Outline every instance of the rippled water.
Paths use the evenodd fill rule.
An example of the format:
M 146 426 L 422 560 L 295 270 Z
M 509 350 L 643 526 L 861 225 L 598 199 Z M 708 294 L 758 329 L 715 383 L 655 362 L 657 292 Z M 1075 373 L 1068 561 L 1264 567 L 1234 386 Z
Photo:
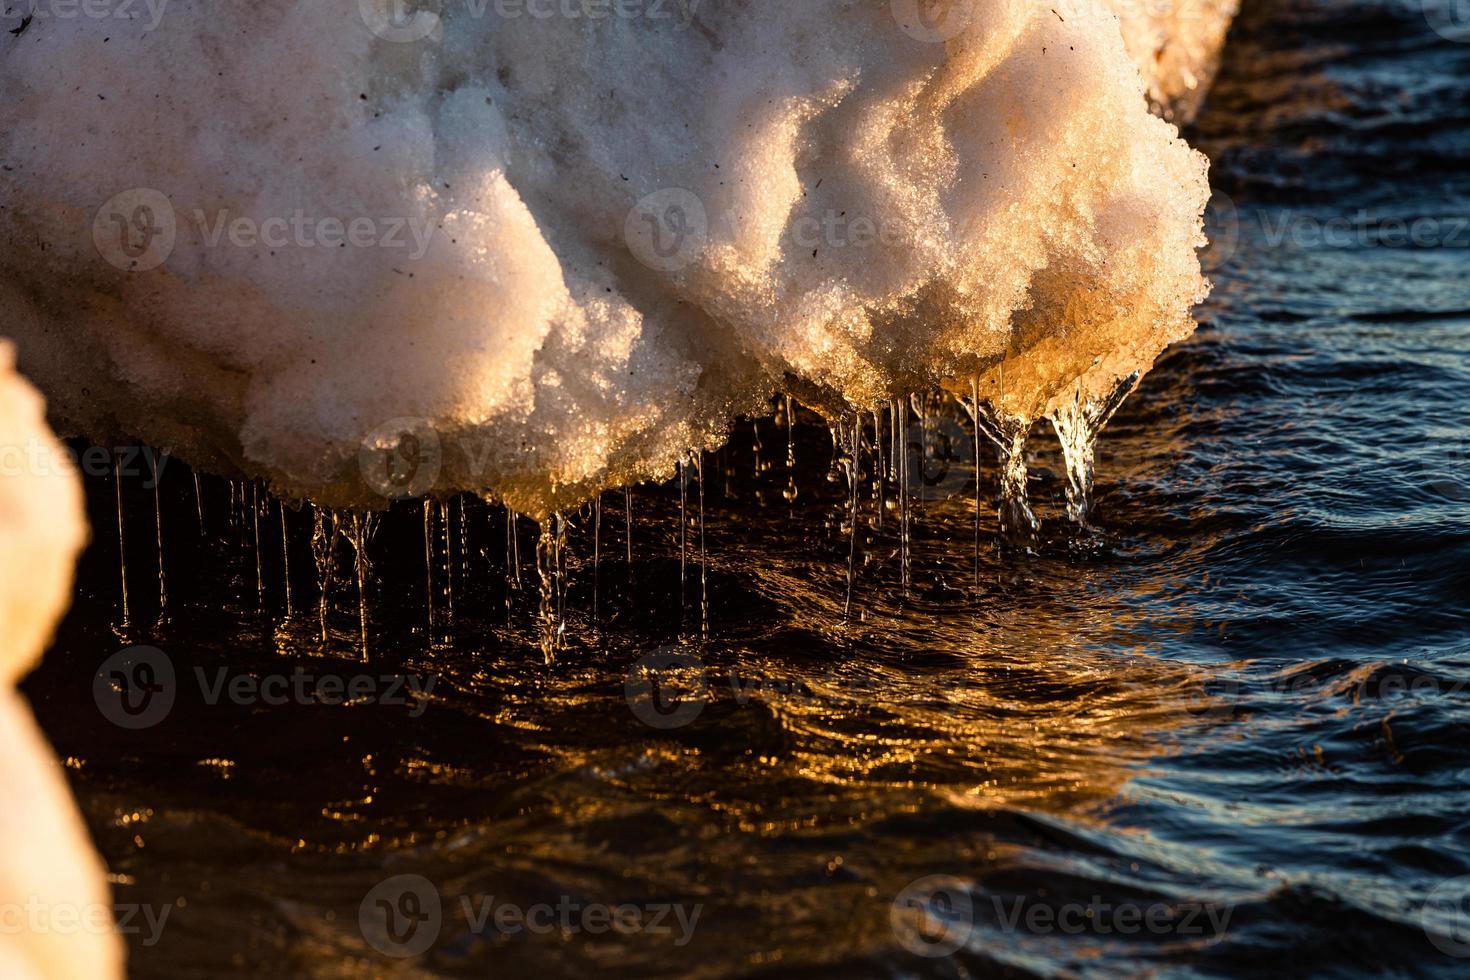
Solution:
M 571 517 L 566 649 L 548 666 L 537 645 L 533 527 L 521 525 L 524 588 L 507 605 L 504 514 L 473 503 L 448 510 L 455 593 L 435 597 L 440 644 L 430 647 L 422 512 L 405 506 L 387 520 L 370 549 L 368 660 L 360 658 L 358 599 L 346 563 L 333 594 L 330 643 L 318 641 L 307 513 L 289 513 L 295 618 L 285 623 L 278 515 L 265 512 L 259 598 L 251 521 L 231 522 L 228 485 L 205 478 L 203 535 L 188 473 L 166 467 L 162 486 L 169 622 L 119 637 L 115 500 L 110 479 L 89 480 L 94 534 L 75 608 L 27 692 L 62 758 L 124 902 L 168 918 L 129 937 L 137 975 L 733 975 L 1463 975 L 1470 960 L 1470 806 L 1470 194 L 1470 46 L 1436 33 L 1416 3 L 1262 0 L 1248 6 L 1195 141 L 1216 159 L 1215 291 L 1197 338 L 1170 353 L 1110 428 L 1099 455 L 1098 539 L 1080 543 L 1065 530 L 1062 472 L 1053 438 L 1037 430 L 1031 492 L 1046 527 L 1036 556 L 997 548 L 989 452 L 977 552 L 972 483 L 963 461 L 927 487 L 912 516 L 912 583 L 905 598 L 896 511 L 883 515 L 863 488 L 851 622 L 843 624 L 850 542 L 828 432 L 805 413 L 797 430 L 797 500 L 787 502 L 786 433 L 773 419 L 743 426 L 728 450 L 704 464 L 710 640 L 700 641 L 699 528 L 689 523 L 682 604 L 678 487 L 635 489 L 633 565 L 628 565 L 622 495 L 606 496 L 595 573 L 592 511 Z M 132 620 L 150 624 L 158 610 L 151 490 L 125 479 Z M 156 700 L 133 717 L 93 689 L 93 675 L 127 644 L 150 644 Z M 613 930 L 598 910 L 630 904 Z

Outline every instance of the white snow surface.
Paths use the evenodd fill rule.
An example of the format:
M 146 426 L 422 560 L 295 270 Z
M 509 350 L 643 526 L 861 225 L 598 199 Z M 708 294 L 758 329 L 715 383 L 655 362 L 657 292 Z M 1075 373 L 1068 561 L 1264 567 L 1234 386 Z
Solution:
M 1100 393 L 1194 329 L 1190 310 L 1207 292 L 1197 259 L 1208 167 L 1148 101 L 1192 109 L 1230 15 L 1230 0 L 1187 0 L 1209 15 L 1158 14 L 1138 0 L 958 0 L 935 8 L 929 0 L 453 0 L 404 8 L 399 0 L 136 0 L 126 16 L 40 16 L 0 40 L 0 334 L 12 335 L 62 430 L 101 441 L 138 437 L 217 473 L 267 478 L 277 492 L 335 506 L 381 506 L 388 497 L 476 490 L 538 517 L 621 483 L 666 476 L 685 450 L 719 446 L 732 420 L 784 390 L 833 415 L 936 386 L 981 394 L 1009 413 L 1037 419 L 1082 388 Z

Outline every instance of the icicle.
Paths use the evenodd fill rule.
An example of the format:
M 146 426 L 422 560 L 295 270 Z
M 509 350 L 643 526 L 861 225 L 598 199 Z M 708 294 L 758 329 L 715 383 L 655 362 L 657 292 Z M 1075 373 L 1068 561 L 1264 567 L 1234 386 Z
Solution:
M 626 538 L 626 557 L 629 575 L 632 575 L 633 555 L 633 529 L 634 525 L 633 510 L 633 499 L 631 487 L 625 487 L 625 516 Z
M 330 591 L 335 569 L 335 546 L 339 529 L 334 516 L 326 515 L 320 507 L 313 507 L 313 532 L 311 544 L 315 567 L 319 583 L 319 618 L 321 639 L 325 645 L 329 640 L 327 617 Z M 330 518 L 331 527 L 327 527 Z
M 449 504 L 442 501 L 439 505 L 439 523 L 441 534 L 440 538 L 443 548 L 443 565 L 444 601 L 443 605 L 446 630 L 452 635 L 454 623 L 454 587 L 452 545 L 449 517 Z
M 974 377 L 971 382 L 971 401 L 961 403 L 971 418 L 974 434 L 973 438 L 975 473 L 974 502 L 974 576 L 977 595 L 980 588 L 980 550 L 982 503 L 981 462 L 981 405 L 979 393 L 979 377 Z
M 910 447 L 906 432 L 907 428 L 907 407 L 902 400 L 894 400 L 893 405 L 897 460 L 899 472 L 898 480 L 900 523 L 901 578 L 903 593 L 907 598 L 911 584 L 910 472 Z
M 1135 373 L 1119 381 L 1107 398 L 1084 398 L 1080 380 L 1077 385 L 1074 398 L 1053 413 L 1050 420 L 1061 444 L 1067 472 L 1067 511 L 1069 518 L 1082 527 L 1087 527 L 1094 481 L 1096 444 L 1100 433 L 1140 383 L 1141 374 Z
M 367 543 L 360 516 L 354 513 L 355 561 L 356 582 L 359 602 L 359 617 L 361 652 L 365 662 L 369 657 L 367 600 L 365 586 L 367 566 L 366 549 Z
M 505 603 L 508 617 L 513 608 L 515 591 L 519 588 L 518 575 L 519 570 L 514 541 L 515 535 L 515 513 L 507 506 L 506 511 L 505 572 Z
M 278 500 L 283 562 L 283 569 L 286 609 L 286 620 L 290 620 L 294 614 L 292 598 L 292 588 L 289 557 L 289 538 L 285 504 L 283 500 Z
M 459 585 L 462 595 L 466 594 L 469 577 L 469 544 L 465 497 L 462 495 L 456 498 L 458 518 L 459 542 Z
M 876 527 L 881 530 L 883 524 L 884 498 L 885 468 L 883 450 L 884 444 L 882 426 L 882 410 L 874 410 L 873 415 L 874 439 L 874 448 L 876 455 L 874 474 L 874 497 L 876 508 Z
M 680 552 L 680 603 L 681 611 L 686 606 L 687 558 L 687 531 L 688 527 L 687 508 L 687 468 L 686 464 L 687 454 L 680 456 L 677 469 L 680 494 L 680 530 L 679 534 Z
M 594 622 L 600 621 L 600 545 L 602 521 L 602 496 L 599 492 L 593 503 L 594 539 L 594 589 L 593 618 Z
M 150 456 L 153 473 L 153 488 L 155 511 L 159 596 L 159 609 L 157 625 L 161 626 L 168 622 L 166 578 L 165 571 L 161 500 L 160 496 L 161 468 L 158 464 L 158 458 L 156 454 Z
M 928 394 L 911 394 L 910 399 L 911 409 L 919 421 L 919 439 L 917 459 L 918 471 L 917 475 L 920 488 L 924 487 L 934 458 L 933 431 L 932 427 L 934 419 L 929 409 L 931 404 Z M 919 496 L 921 500 L 926 498 L 921 488 Z
M 432 502 L 426 498 L 423 503 L 425 568 L 426 576 L 426 596 L 428 619 L 428 635 L 431 648 L 436 645 L 434 606 L 434 574 Z
M 696 466 L 699 483 L 699 515 L 700 580 L 701 590 L 701 636 L 707 640 L 710 632 L 710 610 L 708 588 L 706 540 L 705 535 L 705 494 L 704 461 L 703 452 L 696 457 Z
M 230 499 L 228 517 L 228 526 L 233 527 L 237 526 L 237 519 L 238 507 L 236 501 L 236 481 L 232 479 L 227 481 L 230 489 Z
M 537 567 L 541 586 L 540 617 L 541 647 L 547 663 L 553 662 L 563 640 L 564 621 L 561 617 L 558 597 L 561 577 L 561 552 L 566 532 L 564 516 L 559 513 L 541 522 L 537 550 Z
M 890 416 L 891 430 L 891 443 L 889 479 L 897 483 L 901 478 L 901 458 L 902 422 L 898 413 L 897 402 L 891 402 L 888 411 Z
M 436 506 L 432 500 L 424 499 L 423 515 L 427 621 L 430 648 L 438 648 L 452 643 L 454 611 L 453 588 L 453 562 L 448 503 L 440 503 Z M 370 516 L 370 527 L 375 526 L 376 518 Z M 442 546 L 442 563 L 438 555 Z M 436 587 L 436 565 L 439 573 Z M 434 517 L 437 508 L 438 522 Z
M 519 517 L 514 510 L 508 510 L 508 529 L 513 560 L 512 565 L 515 590 L 523 590 L 522 571 L 522 563 L 517 522 Z
M 845 477 L 847 486 L 847 519 L 849 538 L 849 552 L 846 577 L 846 590 L 844 606 L 844 622 L 850 622 L 852 602 L 856 577 L 857 532 L 858 520 L 858 503 L 860 480 L 861 436 L 860 416 L 855 414 L 851 425 L 839 421 L 836 428 L 840 444 L 839 464 Z
M 372 514 L 364 515 L 353 512 L 346 537 L 354 550 L 354 570 L 359 609 L 360 647 L 362 659 L 366 662 L 370 657 L 368 637 L 368 608 L 365 584 L 371 567 L 368 555 L 368 546 L 376 528 L 377 516 Z
M 251 503 L 252 529 L 257 579 L 258 608 L 264 608 L 264 592 L 262 562 L 259 522 L 259 481 L 251 480 Z
M 196 500 L 196 507 L 199 529 L 201 536 L 203 536 L 205 532 L 204 509 L 203 511 L 201 480 L 199 473 L 194 470 L 193 478 Z
M 128 589 L 127 582 L 123 502 L 120 466 L 120 458 L 114 454 L 114 470 L 116 497 L 122 610 L 121 622 L 118 627 L 119 632 L 127 630 L 131 627 Z
M 565 619 L 565 602 L 568 578 L 567 567 L 570 550 L 567 543 L 567 521 L 564 514 L 556 514 L 558 525 L 558 533 L 555 553 L 557 578 L 557 619 L 560 629 L 564 630 Z
M 989 403 L 979 405 L 976 415 L 977 426 L 997 447 L 1001 465 L 999 517 L 1002 536 L 1008 543 L 1030 551 L 1035 547 L 1039 524 L 1028 503 L 1028 475 L 1025 451 L 1032 420 L 1006 413 Z
M 922 467 L 920 473 L 920 485 L 927 488 L 937 481 L 930 479 L 947 472 L 949 463 L 948 459 L 941 460 L 939 454 L 943 451 L 958 453 L 958 447 L 941 447 L 938 428 L 942 417 L 942 404 L 938 396 L 925 396 L 922 402 L 923 410 L 921 426 L 924 450 Z
M 515 575 L 515 561 L 513 553 L 514 521 L 514 513 L 507 505 L 505 509 L 506 513 L 505 544 L 505 584 L 507 592 L 507 606 L 510 606 L 510 594 L 516 588 Z
M 788 485 L 784 493 L 785 499 L 790 503 L 794 503 L 798 497 L 798 490 L 796 481 L 795 422 L 795 406 L 793 398 L 788 394 L 785 398 L 785 414 L 787 426 L 788 442 L 787 464 L 788 478 Z
M 840 433 L 841 423 L 840 421 L 828 425 L 830 441 L 832 446 L 827 481 L 833 484 L 839 483 L 843 478 L 841 461 L 843 452 L 842 445 L 842 437 Z

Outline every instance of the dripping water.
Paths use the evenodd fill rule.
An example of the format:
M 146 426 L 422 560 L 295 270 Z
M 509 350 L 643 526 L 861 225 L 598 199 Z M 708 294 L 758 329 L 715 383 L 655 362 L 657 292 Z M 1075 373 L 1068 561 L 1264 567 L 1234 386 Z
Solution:
M 840 422 L 829 424 L 828 429 L 831 442 L 831 454 L 827 476 L 827 481 L 835 485 L 843 479 L 841 462 L 842 454 L 842 438 L 840 432 Z
M 974 476 L 974 540 L 973 545 L 975 589 L 978 595 L 980 588 L 980 563 L 982 508 L 981 453 L 982 430 L 981 425 L 981 405 L 979 391 L 979 377 L 971 379 L 971 398 L 968 403 L 960 401 L 971 418 L 973 430 Z
M 454 602 L 454 569 L 452 551 L 452 542 L 449 518 L 449 506 L 447 502 L 441 502 L 438 506 L 439 543 L 442 547 L 443 562 L 441 579 L 443 583 L 443 601 L 442 605 L 445 631 L 452 635 L 455 615 Z
M 788 481 L 784 496 L 788 503 L 794 503 L 798 497 L 798 491 L 796 481 L 795 420 L 795 406 L 792 395 L 785 395 L 784 408 L 788 439 L 787 465 Z
M 556 517 L 558 524 L 558 544 L 556 553 L 557 591 L 557 620 L 560 625 L 558 646 L 560 646 L 560 630 L 564 630 L 565 619 L 565 601 L 567 589 L 568 567 L 570 552 L 567 536 L 567 521 L 564 514 L 558 513 Z
M 354 572 L 358 600 L 360 653 L 363 661 L 367 661 L 370 657 L 368 637 L 368 602 L 366 592 L 366 584 L 370 570 L 368 548 L 377 526 L 378 514 L 365 515 L 354 512 L 345 535 L 354 552 Z
M 120 457 L 114 453 L 114 475 L 115 479 L 121 596 L 122 605 L 121 618 L 118 628 L 119 633 L 130 628 L 130 619 L 129 598 L 127 581 L 123 502 L 120 466 Z
M 428 498 L 423 501 L 423 529 L 426 583 L 427 623 L 429 643 L 431 648 L 436 645 L 434 591 L 433 519 L 433 504 Z
M 294 615 L 292 596 L 292 588 L 289 557 L 289 539 L 285 500 L 278 500 L 283 564 L 283 571 L 286 611 L 286 618 L 288 622 Z
M 602 496 L 599 492 L 593 503 L 593 559 L 593 618 L 594 622 L 600 621 L 600 564 L 602 513 Z
M 160 495 L 161 471 L 158 454 L 146 454 L 149 458 L 153 473 L 153 493 L 155 509 L 155 520 L 159 597 L 159 610 L 156 625 L 161 626 L 168 622 L 167 591 L 164 555 L 163 521 Z
M 868 411 L 851 412 L 832 427 L 834 456 L 830 479 L 844 479 L 847 553 L 843 620 L 852 621 L 861 563 L 860 521 L 879 528 L 889 507 L 896 512 L 904 596 L 913 589 L 914 488 L 923 485 L 914 463 L 925 468 L 937 446 L 940 406 L 933 395 L 909 395 Z M 998 408 L 998 400 L 982 401 L 980 379 L 973 378 L 967 396 L 954 398 L 974 423 L 974 577 L 978 589 L 983 508 L 979 446 L 983 435 L 996 445 L 1000 461 L 999 523 L 1004 542 L 1034 550 L 1039 524 L 1029 505 L 1026 449 L 1033 421 Z M 469 575 L 470 538 L 466 502 L 462 499 L 425 505 L 425 578 L 430 643 L 437 647 L 452 635 L 456 619 L 456 584 L 463 600 Z M 1095 451 L 1098 435 L 1137 387 L 1138 374 L 1118 382 L 1105 397 L 1088 397 L 1079 382 L 1071 399 L 1047 416 L 1059 436 L 1067 469 L 1067 511 L 1071 520 L 1087 528 L 1092 504 Z M 319 623 L 323 642 L 328 640 L 336 538 L 340 534 L 354 546 L 361 650 L 367 656 L 367 545 L 373 526 L 358 516 L 314 510 L 312 544 L 320 586 Z M 680 607 L 687 614 L 694 531 L 698 532 L 700 635 L 709 637 L 710 620 L 704 455 L 690 450 L 678 460 L 679 500 Z M 536 560 L 540 580 L 543 646 L 550 657 L 561 650 L 567 630 L 566 607 L 568 580 L 567 515 L 556 514 L 541 525 Z M 262 501 L 267 526 L 271 494 L 253 479 L 247 496 L 244 480 L 229 482 L 230 524 L 244 529 L 244 514 L 249 511 L 259 608 L 265 608 L 264 551 L 270 546 L 261 536 Z M 168 621 L 167 571 L 161 501 L 160 459 L 148 456 L 153 471 L 160 624 Z M 122 629 L 131 625 L 131 606 L 126 570 L 124 505 L 119 458 L 113 458 L 118 531 Z M 796 399 L 784 394 L 775 424 L 786 428 L 787 501 L 796 502 Z M 603 499 L 591 500 L 593 620 L 600 621 Z M 290 524 L 283 501 L 277 500 L 286 620 L 295 617 L 290 564 Z M 523 589 L 517 513 L 506 509 L 508 588 Z M 631 573 L 633 545 L 632 487 L 624 487 L 625 547 Z M 193 472 L 196 518 L 201 533 L 207 531 L 200 474 Z M 863 496 L 870 491 L 876 504 L 871 518 L 863 512 Z M 697 513 L 689 484 L 698 479 Z M 897 487 L 896 496 L 885 486 L 891 478 Z M 873 440 L 866 462 L 864 440 Z M 457 518 L 459 553 L 454 554 Z M 758 473 L 771 468 L 760 459 Z M 760 452 L 758 421 L 753 426 Z
M 459 584 L 461 595 L 465 594 L 469 577 L 469 557 L 470 553 L 465 498 L 462 494 L 456 500 L 458 522 L 459 556 Z
M 259 504 L 259 481 L 251 480 L 251 504 L 252 530 L 257 581 L 257 588 L 258 608 L 264 608 L 264 590 L 259 520 L 260 509 Z
M 861 450 L 861 415 L 854 415 L 851 424 L 839 420 L 836 424 L 836 433 L 839 451 L 838 463 L 846 481 L 847 494 L 846 505 L 846 528 L 849 538 L 849 550 L 846 573 L 846 588 L 843 617 L 845 623 L 850 622 L 856 575 L 856 563 Z
M 519 591 L 523 588 L 522 573 L 522 562 L 518 530 L 518 515 L 512 508 L 508 513 L 508 531 L 512 562 L 511 566 L 513 570 L 514 588 Z
M 508 614 L 513 607 L 514 593 L 521 589 L 520 560 L 516 524 L 516 514 L 513 509 L 506 507 L 506 606 Z
M 631 579 L 633 563 L 633 530 L 634 524 L 632 487 L 624 487 L 625 502 L 626 556 L 628 572 Z
M 687 453 L 679 459 L 677 472 L 680 495 L 680 528 L 679 533 L 680 555 L 680 599 L 681 617 L 687 601 L 687 532 L 688 528 L 687 507 L 687 496 L 688 482 Z
M 202 537 L 205 533 L 205 529 L 204 512 L 202 498 L 201 478 L 197 470 L 192 473 L 196 502 L 196 508 L 199 530 Z
M 336 540 L 339 531 L 335 517 L 325 514 L 321 507 L 313 507 L 313 530 L 311 546 L 319 587 L 318 609 L 321 639 L 324 645 L 329 642 L 327 616 L 331 587 L 335 569 L 334 557 Z
M 565 626 L 560 607 L 561 582 L 564 572 L 562 557 L 566 534 L 566 522 L 562 514 L 557 513 L 541 522 L 537 548 L 537 566 L 540 583 L 540 639 L 542 651 L 547 663 L 553 663 L 563 641 Z
M 936 419 L 930 411 L 931 403 L 929 395 L 924 393 L 911 394 L 909 401 L 913 412 L 919 422 L 919 439 L 916 460 L 918 467 L 917 477 L 922 487 L 934 459 L 933 425 Z M 921 490 L 920 499 L 924 499 Z
M 509 617 L 516 603 L 516 590 L 520 584 L 516 579 L 519 574 L 519 568 L 516 563 L 513 540 L 516 535 L 516 512 L 506 506 L 506 616 Z
M 755 463 L 754 476 L 758 479 L 769 470 L 769 465 L 763 458 L 762 454 L 764 448 L 759 429 L 759 419 L 752 419 L 752 428 L 754 444 L 754 459 Z
M 901 571 L 902 594 L 907 598 L 911 585 L 910 460 L 910 448 L 906 434 L 908 407 L 902 399 L 895 399 L 892 404 L 895 449 L 898 471 Z
M 884 445 L 882 426 L 882 412 L 880 408 L 872 413 L 875 456 L 873 490 L 875 505 L 875 524 L 880 531 L 883 525 L 885 468 L 883 449 Z
M 706 542 L 705 531 L 705 463 L 703 453 L 699 453 L 695 461 L 699 483 L 698 494 L 698 520 L 700 560 L 701 612 L 701 636 L 707 640 L 710 632 L 710 609 L 708 587 Z

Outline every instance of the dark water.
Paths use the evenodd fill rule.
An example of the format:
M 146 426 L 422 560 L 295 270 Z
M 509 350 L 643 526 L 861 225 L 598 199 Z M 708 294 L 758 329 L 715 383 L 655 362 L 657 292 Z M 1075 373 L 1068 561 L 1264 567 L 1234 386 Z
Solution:
M 1263 0 L 1248 4 L 1196 140 L 1216 161 L 1216 288 L 1197 338 L 1170 353 L 1107 433 L 1100 459 L 1099 541 L 1083 548 L 1065 530 L 1055 441 L 1037 430 L 1032 493 L 1047 526 L 1038 556 L 998 551 L 988 453 L 977 558 L 971 483 L 956 466 L 913 508 L 912 585 L 904 597 L 895 511 L 883 519 L 864 488 L 851 624 L 843 625 L 849 543 L 828 432 L 807 414 L 797 433 L 798 499 L 787 503 L 786 434 L 769 419 L 704 464 L 710 640 L 700 642 L 698 526 L 688 524 L 688 573 L 681 604 L 678 487 L 636 489 L 633 565 L 627 565 L 621 495 L 607 495 L 595 575 L 592 512 L 570 516 L 567 649 L 548 667 L 537 645 L 533 526 L 521 525 L 524 586 L 506 611 L 505 515 L 475 503 L 449 510 L 455 595 L 435 598 L 441 643 L 429 646 L 422 513 L 408 506 L 389 516 L 370 548 L 368 660 L 360 659 L 357 596 L 343 546 L 326 647 L 318 639 L 307 513 L 288 513 L 296 618 L 285 624 L 278 515 L 265 511 L 259 599 L 251 521 L 232 527 L 227 484 L 206 478 L 203 536 L 187 471 L 165 468 L 162 488 L 170 622 L 120 639 L 112 481 L 89 480 L 95 534 L 75 608 L 28 692 L 68 771 L 123 903 L 170 910 L 161 934 L 130 937 L 136 975 L 758 976 L 1465 975 L 1469 965 L 1470 859 L 1470 46 L 1437 34 L 1416 4 L 1338 0 Z M 151 492 L 136 478 L 125 482 L 133 621 L 150 624 L 158 610 Z M 93 672 L 129 642 L 155 645 L 154 701 L 136 718 L 92 690 Z M 362 675 L 356 700 L 341 705 L 337 686 Z M 390 676 L 433 688 L 422 700 Z

